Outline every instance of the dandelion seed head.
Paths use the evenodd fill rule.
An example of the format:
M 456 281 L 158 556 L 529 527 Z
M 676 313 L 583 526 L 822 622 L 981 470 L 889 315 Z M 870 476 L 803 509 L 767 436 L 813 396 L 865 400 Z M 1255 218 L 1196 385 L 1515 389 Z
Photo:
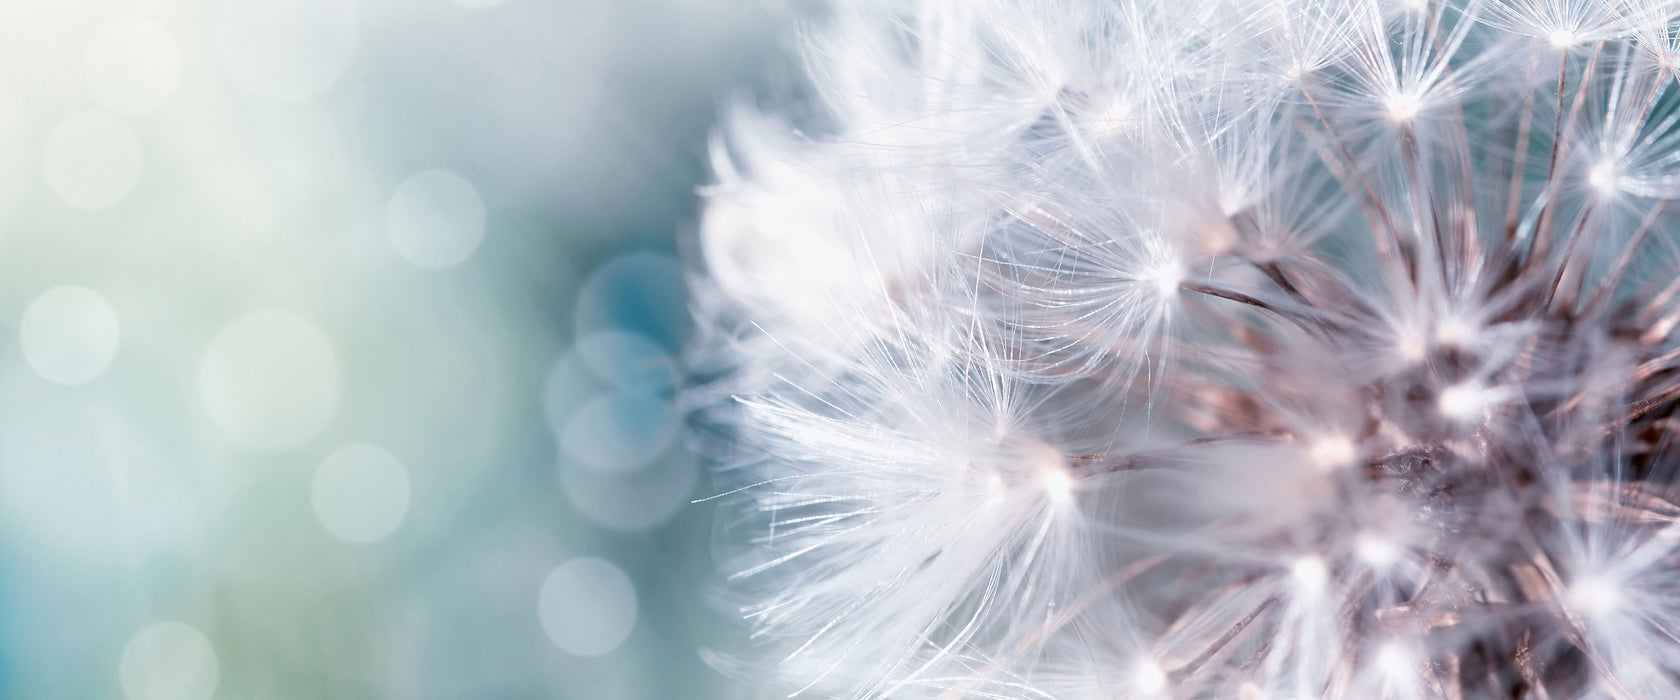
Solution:
M 1120 97 L 1108 99 L 1103 107 L 1090 118 L 1090 127 L 1094 133 L 1101 135 L 1109 135 L 1120 134 L 1136 126 L 1138 118 L 1136 107 L 1132 102 Z
M 1415 674 L 1418 663 L 1416 656 L 1406 645 L 1397 641 L 1390 641 L 1378 648 L 1374 658 L 1374 667 L 1381 673 L 1392 678 L 1405 678 Z
M 1396 350 L 1400 358 L 1409 363 L 1422 362 L 1427 356 L 1427 347 L 1424 340 L 1414 335 L 1402 335 L 1396 339 Z
M 1329 571 L 1324 559 L 1316 555 L 1306 555 L 1297 558 L 1291 565 L 1290 570 L 1295 587 L 1299 594 L 1305 597 L 1317 596 L 1322 593 L 1329 579 Z
M 1056 466 L 1044 469 L 1042 473 L 1042 482 L 1045 493 L 1052 503 L 1059 505 L 1066 504 L 1072 500 L 1074 483 L 1072 478 L 1065 468 Z
M 1355 538 L 1355 553 L 1359 559 L 1376 570 L 1385 571 L 1389 569 L 1399 560 L 1401 552 L 1394 542 L 1380 534 L 1368 531 L 1362 531 Z
M 1547 38 L 1550 45 L 1556 49 L 1567 49 L 1576 45 L 1580 40 L 1579 36 L 1575 31 L 1565 28 L 1560 27 L 1551 31 Z
M 1615 193 L 1620 188 L 1620 177 L 1618 165 L 1615 161 L 1607 159 L 1599 162 L 1592 166 L 1588 174 L 1588 184 L 1601 195 L 1609 195 Z
M 1404 123 L 1409 122 L 1418 116 L 1421 107 L 1419 95 L 1411 92 L 1397 92 L 1387 98 L 1385 105 L 1389 116 L 1395 123 Z
M 1657 68 L 1664 73 L 1671 73 L 1680 68 L 1680 51 L 1665 48 L 1656 52 L 1655 57 L 1655 63 Z
M 1449 317 L 1440 321 L 1435 327 L 1435 338 L 1438 343 L 1445 346 L 1453 347 L 1465 345 L 1471 340 L 1475 332 L 1475 328 L 1473 324 L 1459 317 Z
M 1150 695 L 1162 693 L 1167 688 L 1168 678 L 1164 670 L 1155 661 L 1146 659 L 1137 663 L 1133 671 L 1133 681 L 1137 689 L 1143 693 Z
M 1157 263 L 1149 269 L 1146 278 L 1160 298 L 1169 299 L 1176 296 L 1184 276 L 1183 266 L 1174 260 L 1165 260 Z
M 1309 449 L 1309 458 L 1314 465 L 1321 469 L 1328 470 L 1338 468 L 1352 463 L 1358 456 L 1358 448 L 1350 438 L 1340 434 L 1322 435 L 1313 441 Z
M 1003 501 L 1008 496 L 1008 490 L 1007 485 L 1002 475 L 994 471 L 987 474 L 985 481 L 986 486 L 987 502 L 990 505 L 994 505 Z
M 1471 421 L 1479 418 L 1492 403 L 1493 397 L 1489 390 L 1474 383 L 1463 383 L 1446 387 L 1439 393 L 1437 402 L 1440 413 L 1447 418 L 1459 421 Z
M 1624 596 L 1616 582 L 1603 575 L 1589 575 L 1576 580 L 1570 584 L 1565 595 L 1565 604 L 1577 614 L 1590 619 L 1602 619 L 1618 612 L 1623 604 Z

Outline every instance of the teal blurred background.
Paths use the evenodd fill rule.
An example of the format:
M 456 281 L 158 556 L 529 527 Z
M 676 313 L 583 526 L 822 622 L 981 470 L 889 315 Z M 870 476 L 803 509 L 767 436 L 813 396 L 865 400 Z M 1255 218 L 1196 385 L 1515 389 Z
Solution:
M 9 698 L 546 698 L 670 700 L 737 697 L 699 650 L 738 643 L 741 631 L 705 597 L 717 577 L 706 551 L 713 514 L 692 502 L 707 490 L 670 403 L 686 321 L 675 236 L 694 217 L 706 135 L 724 97 L 769 75 L 788 13 L 754 0 L 0 0 L 0 466 L 0 695 Z

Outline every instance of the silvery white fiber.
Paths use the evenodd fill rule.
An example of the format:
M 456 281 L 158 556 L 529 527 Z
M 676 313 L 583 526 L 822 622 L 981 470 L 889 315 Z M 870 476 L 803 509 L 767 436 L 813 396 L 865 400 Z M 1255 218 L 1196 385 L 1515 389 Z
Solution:
M 774 110 L 736 109 L 713 149 L 714 181 L 694 246 L 696 413 L 716 459 L 730 589 L 765 656 L 733 660 L 761 688 L 822 698 L 1680 698 L 1680 457 L 1669 432 L 1680 424 L 1680 208 L 1667 207 L 1680 190 L 1680 5 L 1666 0 L 1130 0 L 873 0 L 838 4 L 802 41 L 811 99 Z

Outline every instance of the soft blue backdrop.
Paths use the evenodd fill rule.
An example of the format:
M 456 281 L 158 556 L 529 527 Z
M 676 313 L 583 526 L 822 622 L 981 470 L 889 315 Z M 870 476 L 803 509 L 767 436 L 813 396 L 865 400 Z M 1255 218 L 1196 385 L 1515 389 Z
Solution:
M 777 6 L 729 0 L 10 0 L 0 4 L 0 696 L 23 698 L 547 698 L 667 700 L 732 696 L 724 680 L 699 660 L 702 646 L 737 644 L 741 632 L 704 597 L 716 574 L 705 551 L 712 514 L 690 502 L 707 488 L 669 404 L 686 318 L 674 254 L 677 232 L 693 218 L 707 131 L 732 87 L 759 84 L 783 59 L 774 40 L 790 14 Z

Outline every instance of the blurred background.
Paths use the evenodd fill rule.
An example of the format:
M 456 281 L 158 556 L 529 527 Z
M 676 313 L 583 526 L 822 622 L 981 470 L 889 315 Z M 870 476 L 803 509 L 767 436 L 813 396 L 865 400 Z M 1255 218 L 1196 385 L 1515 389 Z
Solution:
M 0 659 L 0 695 L 10 698 L 541 698 L 686 700 L 738 696 L 699 651 L 738 642 L 741 630 L 705 596 L 718 577 L 706 550 L 712 524 L 704 475 L 686 450 L 671 398 L 687 324 L 675 238 L 694 216 L 707 133 L 725 99 L 774 75 L 791 13 L 751 0 L 0 0 Z

